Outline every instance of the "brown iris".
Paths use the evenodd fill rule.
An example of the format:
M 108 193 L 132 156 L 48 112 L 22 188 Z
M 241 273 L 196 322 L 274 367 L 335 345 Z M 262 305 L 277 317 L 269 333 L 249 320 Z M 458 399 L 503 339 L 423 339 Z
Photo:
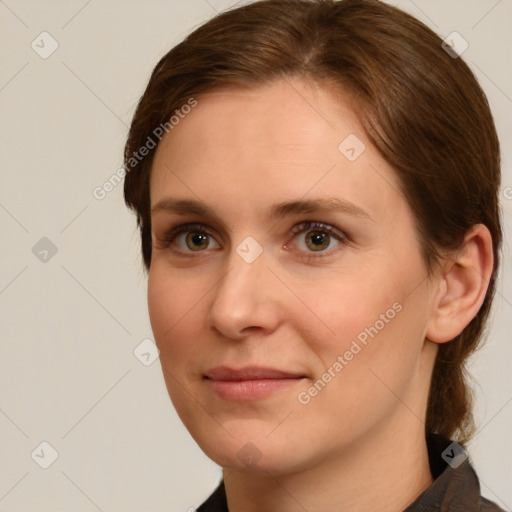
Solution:
M 313 230 L 307 233 L 311 236 L 306 237 L 306 244 L 308 248 L 312 248 L 316 251 L 318 249 L 323 249 L 329 245 L 329 235 L 323 231 L 319 230 Z M 312 245 L 307 241 L 311 240 Z M 312 236 L 309 234 L 313 234 Z
M 189 232 L 186 237 L 186 244 L 191 250 L 196 251 L 204 249 L 208 247 L 208 235 L 203 233 L 195 232 Z M 200 246 L 196 245 L 197 249 L 193 248 L 189 243 L 191 240 L 194 244 L 201 244 L 201 248 Z

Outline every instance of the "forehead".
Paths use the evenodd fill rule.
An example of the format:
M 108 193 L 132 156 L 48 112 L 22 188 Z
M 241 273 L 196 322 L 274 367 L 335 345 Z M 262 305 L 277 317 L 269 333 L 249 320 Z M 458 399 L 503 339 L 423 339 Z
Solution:
M 168 133 L 159 145 L 154 159 L 150 185 L 152 206 L 168 194 L 195 196 L 205 201 L 209 198 L 219 203 L 237 201 L 244 205 L 253 202 L 266 202 L 271 197 L 277 200 L 301 197 L 309 193 L 316 195 L 327 192 L 363 204 L 371 205 L 377 215 L 387 207 L 386 201 L 397 201 L 398 183 L 395 173 L 366 138 L 357 115 L 350 105 L 350 99 L 339 95 L 335 97 L 326 89 L 304 80 L 283 79 L 270 84 L 252 88 L 234 88 L 215 90 L 197 97 L 197 106 Z
M 350 107 L 348 96 L 346 102 L 338 101 L 324 88 L 319 87 L 312 80 L 285 78 L 256 87 L 237 87 L 221 88 L 201 95 L 193 112 L 177 127 L 176 132 L 183 131 L 183 127 L 196 130 L 196 143 L 213 144 L 217 147 L 233 147 L 243 140 L 246 151 L 264 148 L 267 152 L 275 149 L 283 153 L 318 148 L 318 153 L 324 152 L 329 145 L 332 152 L 337 155 L 338 144 L 343 136 L 350 130 L 362 133 L 362 128 L 356 115 Z M 251 137 L 251 144 L 247 145 L 247 137 Z

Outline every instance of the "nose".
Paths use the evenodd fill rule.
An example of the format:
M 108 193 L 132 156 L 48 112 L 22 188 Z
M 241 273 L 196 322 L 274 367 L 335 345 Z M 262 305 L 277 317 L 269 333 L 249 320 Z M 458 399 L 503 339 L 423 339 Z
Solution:
M 258 258 L 250 263 L 243 258 L 233 249 L 228 262 L 226 272 L 212 292 L 213 296 L 208 313 L 208 321 L 210 325 L 224 336 L 233 339 L 240 339 L 248 335 L 260 331 L 268 334 L 276 329 L 279 324 L 281 310 L 279 306 L 279 296 L 283 294 L 282 285 L 272 272 L 267 266 L 267 259 L 264 251 Z

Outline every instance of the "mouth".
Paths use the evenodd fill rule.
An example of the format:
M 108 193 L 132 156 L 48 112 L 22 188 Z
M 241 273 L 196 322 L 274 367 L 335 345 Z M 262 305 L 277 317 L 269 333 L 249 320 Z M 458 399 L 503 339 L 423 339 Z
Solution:
M 289 372 L 271 368 L 259 367 L 254 366 L 237 369 L 223 366 L 210 369 L 205 373 L 204 378 L 206 382 L 217 395 L 226 400 L 254 400 L 267 397 L 281 390 L 285 390 L 297 385 L 307 378 L 303 373 L 297 372 Z

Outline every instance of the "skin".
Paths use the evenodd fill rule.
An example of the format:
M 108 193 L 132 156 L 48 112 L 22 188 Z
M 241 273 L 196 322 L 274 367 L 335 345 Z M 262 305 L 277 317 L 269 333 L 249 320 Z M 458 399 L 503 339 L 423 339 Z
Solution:
M 201 449 L 222 468 L 230 511 L 401 511 L 432 483 L 423 431 L 429 384 L 438 344 L 451 340 L 470 322 L 482 303 L 492 267 L 492 242 L 488 230 L 480 224 L 470 231 L 461 250 L 447 258 L 437 273 L 428 279 L 415 230 L 414 216 L 398 189 L 397 176 L 365 136 L 348 100 L 306 80 L 288 78 L 255 89 L 224 89 L 198 97 L 198 105 L 162 141 L 156 151 L 150 182 L 151 208 L 170 198 L 198 200 L 210 206 L 215 215 L 173 213 L 159 206 L 152 214 L 153 253 L 149 272 L 148 299 L 150 318 L 168 391 L 177 413 Z M 218 365 L 236 366 L 261 365 L 306 375 L 300 382 L 261 400 L 238 402 L 221 399 L 202 377 L 207 370 Z M 397 302 L 402 308 L 307 405 L 299 403 L 297 394 L 308 390 L 366 328 L 371 326 Z M 352 202 L 367 213 L 370 219 L 329 211 L 293 214 L 271 220 L 266 217 L 271 205 L 284 201 L 333 197 Z M 350 236 L 345 244 L 326 232 L 321 252 L 310 242 L 319 228 L 308 228 L 293 235 L 290 230 L 305 220 L 323 222 Z M 207 232 L 205 244 L 189 239 L 197 229 L 165 241 L 170 228 L 190 222 L 201 223 Z M 349 161 L 337 147 L 350 134 L 355 134 L 367 147 L 355 161 Z M 250 235 L 264 251 L 249 264 L 235 250 Z M 237 456 L 241 448 L 255 457 L 248 463 Z

